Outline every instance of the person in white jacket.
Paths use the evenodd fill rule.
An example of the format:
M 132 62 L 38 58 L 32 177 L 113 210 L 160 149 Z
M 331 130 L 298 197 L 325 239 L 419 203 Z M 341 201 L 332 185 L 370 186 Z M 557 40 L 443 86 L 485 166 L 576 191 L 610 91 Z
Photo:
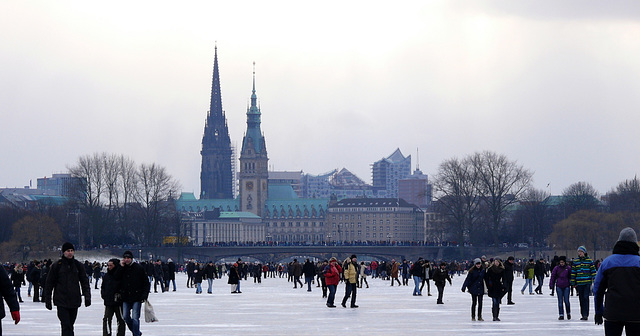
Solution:
M 363 287 L 363 283 L 366 284 L 366 288 L 369 288 L 369 286 L 366 278 L 367 276 L 365 272 L 367 267 L 364 262 L 361 262 L 360 264 L 360 268 L 359 272 L 360 282 L 359 287 L 361 288 Z

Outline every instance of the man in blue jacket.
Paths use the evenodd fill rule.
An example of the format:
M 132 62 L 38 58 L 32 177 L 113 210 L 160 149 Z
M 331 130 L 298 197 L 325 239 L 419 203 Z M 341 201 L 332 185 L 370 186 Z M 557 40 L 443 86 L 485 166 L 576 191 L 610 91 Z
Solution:
M 613 254 L 604 260 L 596 276 L 593 289 L 595 298 L 595 323 L 599 325 L 604 321 L 605 335 L 621 335 L 624 328 L 627 335 L 640 335 L 640 280 L 640 261 L 638 241 L 636 233 L 632 228 L 628 227 L 621 231 L 618 240 L 613 249 Z

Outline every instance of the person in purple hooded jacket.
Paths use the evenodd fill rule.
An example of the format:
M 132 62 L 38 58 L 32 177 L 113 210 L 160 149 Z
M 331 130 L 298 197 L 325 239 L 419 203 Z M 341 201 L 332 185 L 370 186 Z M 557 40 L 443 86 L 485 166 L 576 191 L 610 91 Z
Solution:
M 564 314 L 563 303 L 566 307 L 567 319 L 571 320 L 571 313 L 569 297 L 570 289 L 571 266 L 567 265 L 565 256 L 559 256 L 558 265 L 553 268 L 550 279 L 549 288 L 553 290 L 554 286 L 555 285 L 558 302 L 559 316 L 558 320 L 564 320 Z

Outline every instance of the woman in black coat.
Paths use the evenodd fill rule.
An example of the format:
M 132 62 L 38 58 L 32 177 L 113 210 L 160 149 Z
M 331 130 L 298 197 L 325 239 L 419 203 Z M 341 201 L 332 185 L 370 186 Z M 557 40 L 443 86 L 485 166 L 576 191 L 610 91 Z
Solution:
M 23 301 L 21 297 L 21 286 L 26 283 L 25 282 L 25 275 L 23 271 L 23 268 L 21 264 L 17 264 L 11 274 L 11 279 L 17 298 L 20 303 L 24 302 Z
M 500 259 L 496 258 L 491 265 L 486 271 L 485 278 L 485 282 L 487 286 L 488 296 L 492 298 L 492 305 L 493 321 L 500 321 L 499 317 L 500 305 L 502 297 L 506 294 L 506 290 L 504 286 L 504 278 L 505 274 L 504 267 Z
M 477 258 L 474 261 L 474 265 L 468 272 L 462 287 L 462 292 L 465 292 L 465 289 L 467 289 L 471 295 L 472 299 L 471 313 L 472 321 L 475 321 L 475 312 L 476 304 L 478 308 L 477 311 L 478 321 L 484 321 L 482 317 L 482 311 L 484 291 L 484 278 L 486 273 L 482 265 L 481 259 Z
M 232 285 L 231 288 L 232 288 L 232 292 L 230 293 L 241 293 L 241 292 L 237 290 L 237 288 L 239 283 L 240 275 L 238 268 L 238 264 L 234 263 L 229 272 L 228 280 L 228 284 Z

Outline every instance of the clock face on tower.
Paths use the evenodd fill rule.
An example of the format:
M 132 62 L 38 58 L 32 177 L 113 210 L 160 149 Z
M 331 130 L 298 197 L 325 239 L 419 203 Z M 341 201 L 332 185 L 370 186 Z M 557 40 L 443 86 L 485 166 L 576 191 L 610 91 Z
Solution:
M 250 191 L 253 190 L 254 184 L 253 186 L 253 182 L 249 181 L 247 182 L 246 182 L 245 186 L 246 190 Z

